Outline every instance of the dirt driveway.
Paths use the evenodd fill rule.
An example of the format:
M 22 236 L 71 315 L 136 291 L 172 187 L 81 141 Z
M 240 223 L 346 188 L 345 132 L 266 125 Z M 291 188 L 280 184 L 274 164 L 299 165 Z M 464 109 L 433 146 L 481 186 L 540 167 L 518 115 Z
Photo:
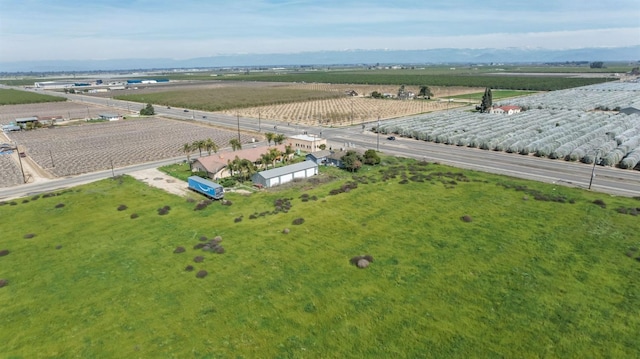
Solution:
M 129 175 L 153 187 L 159 188 L 173 194 L 184 197 L 189 193 L 186 182 L 180 180 L 165 174 L 157 169 L 148 169 L 129 173 Z

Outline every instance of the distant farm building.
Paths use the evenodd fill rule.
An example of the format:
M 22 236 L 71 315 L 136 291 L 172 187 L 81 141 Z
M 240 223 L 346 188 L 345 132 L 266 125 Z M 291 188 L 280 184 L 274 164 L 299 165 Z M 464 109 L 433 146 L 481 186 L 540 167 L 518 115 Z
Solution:
M 263 187 L 268 188 L 287 183 L 292 181 L 295 179 L 302 179 L 317 175 L 318 173 L 318 165 L 312 161 L 305 161 L 294 164 L 276 168 L 256 173 L 252 177 L 252 182 L 256 185 Z
M 75 83 L 76 82 L 70 81 L 45 81 L 43 82 L 35 82 L 34 85 L 35 88 L 48 89 L 57 89 L 70 88 L 74 87 Z
M 299 150 L 307 152 L 314 152 L 319 150 L 323 144 L 325 148 L 327 144 L 327 140 L 313 135 L 304 135 L 295 135 L 287 138 L 286 140 L 288 145 L 292 145 L 291 146 L 293 150 Z
M 498 107 L 493 107 L 490 111 L 491 114 L 505 114 L 509 115 L 521 112 L 521 108 L 518 106 L 500 106 Z
M 15 124 L 20 127 L 23 128 L 28 124 L 31 123 L 38 123 L 39 119 L 37 116 L 31 116 L 33 117 L 21 118 L 16 118 L 15 120 Z

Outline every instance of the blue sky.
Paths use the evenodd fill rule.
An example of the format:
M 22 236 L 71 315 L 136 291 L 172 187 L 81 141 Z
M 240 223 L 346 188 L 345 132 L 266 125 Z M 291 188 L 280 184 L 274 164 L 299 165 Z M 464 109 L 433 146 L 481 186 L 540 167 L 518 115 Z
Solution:
M 611 0 L 607 1 L 579 0 L 498 1 L 494 0 L 439 0 L 411 1 L 399 0 L 377 1 L 343 0 L 339 1 L 271 0 L 224 1 L 182 0 L 89 0 L 81 1 L 59 0 L 0 0 L 0 62 L 31 60 L 154 58 L 182 59 L 223 54 L 252 53 L 287 53 L 329 50 L 368 49 L 496 48 L 519 47 L 566 49 L 589 47 L 611 47 L 640 45 L 640 2 L 636 0 Z

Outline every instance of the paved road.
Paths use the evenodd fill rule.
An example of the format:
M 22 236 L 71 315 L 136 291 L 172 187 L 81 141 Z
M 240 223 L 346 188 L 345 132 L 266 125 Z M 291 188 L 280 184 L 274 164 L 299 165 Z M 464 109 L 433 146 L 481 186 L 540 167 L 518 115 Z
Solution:
M 159 115 L 179 119 L 200 121 L 236 130 L 239 122 L 242 131 L 278 132 L 289 136 L 306 132 L 322 135 L 334 149 L 354 146 L 363 149 L 377 149 L 387 154 L 418 159 L 450 165 L 460 168 L 476 170 L 549 183 L 588 189 L 593 166 L 580 163 L 476 149 L 400 138 L 392 142 L 383 137 L 363 130 L 361 125 L 345 128 L 316 128 L 309 126 L 288 126 L 285 122 L 261 121 L 259 125 L 256 119 L 250 119 L 204 112 L 174 108 L 168 109 L 155 105 L 156 111 Z M 640 171 L 596 166 L 591 190 L 621 196 L 640 196 Z M 112 170 L 66 178 L 43 183 L 0 189 L 0 199 L 12 198 L 64 188 L 113 176 Z M 65 94 L 70 100 L 114 107 L 114 112 L 141 107 L 140 104 L 104 98 L 79 95 Z M 123 174 L 142 169 L 151 168 L 182 161 L 183 157 L 115 169 L 115 175 Z M 366 124 L 367 129 L 375 124 Z

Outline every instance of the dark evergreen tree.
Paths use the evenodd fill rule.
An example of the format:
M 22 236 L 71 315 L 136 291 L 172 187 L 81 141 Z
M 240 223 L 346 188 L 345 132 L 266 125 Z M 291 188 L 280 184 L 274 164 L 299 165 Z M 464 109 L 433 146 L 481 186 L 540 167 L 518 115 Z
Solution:
M 480 107 L 480 112 L 484 113 L 489 112 L 492 107 L 492 93 L 490 88 L 486 88 L 484 93 Z

